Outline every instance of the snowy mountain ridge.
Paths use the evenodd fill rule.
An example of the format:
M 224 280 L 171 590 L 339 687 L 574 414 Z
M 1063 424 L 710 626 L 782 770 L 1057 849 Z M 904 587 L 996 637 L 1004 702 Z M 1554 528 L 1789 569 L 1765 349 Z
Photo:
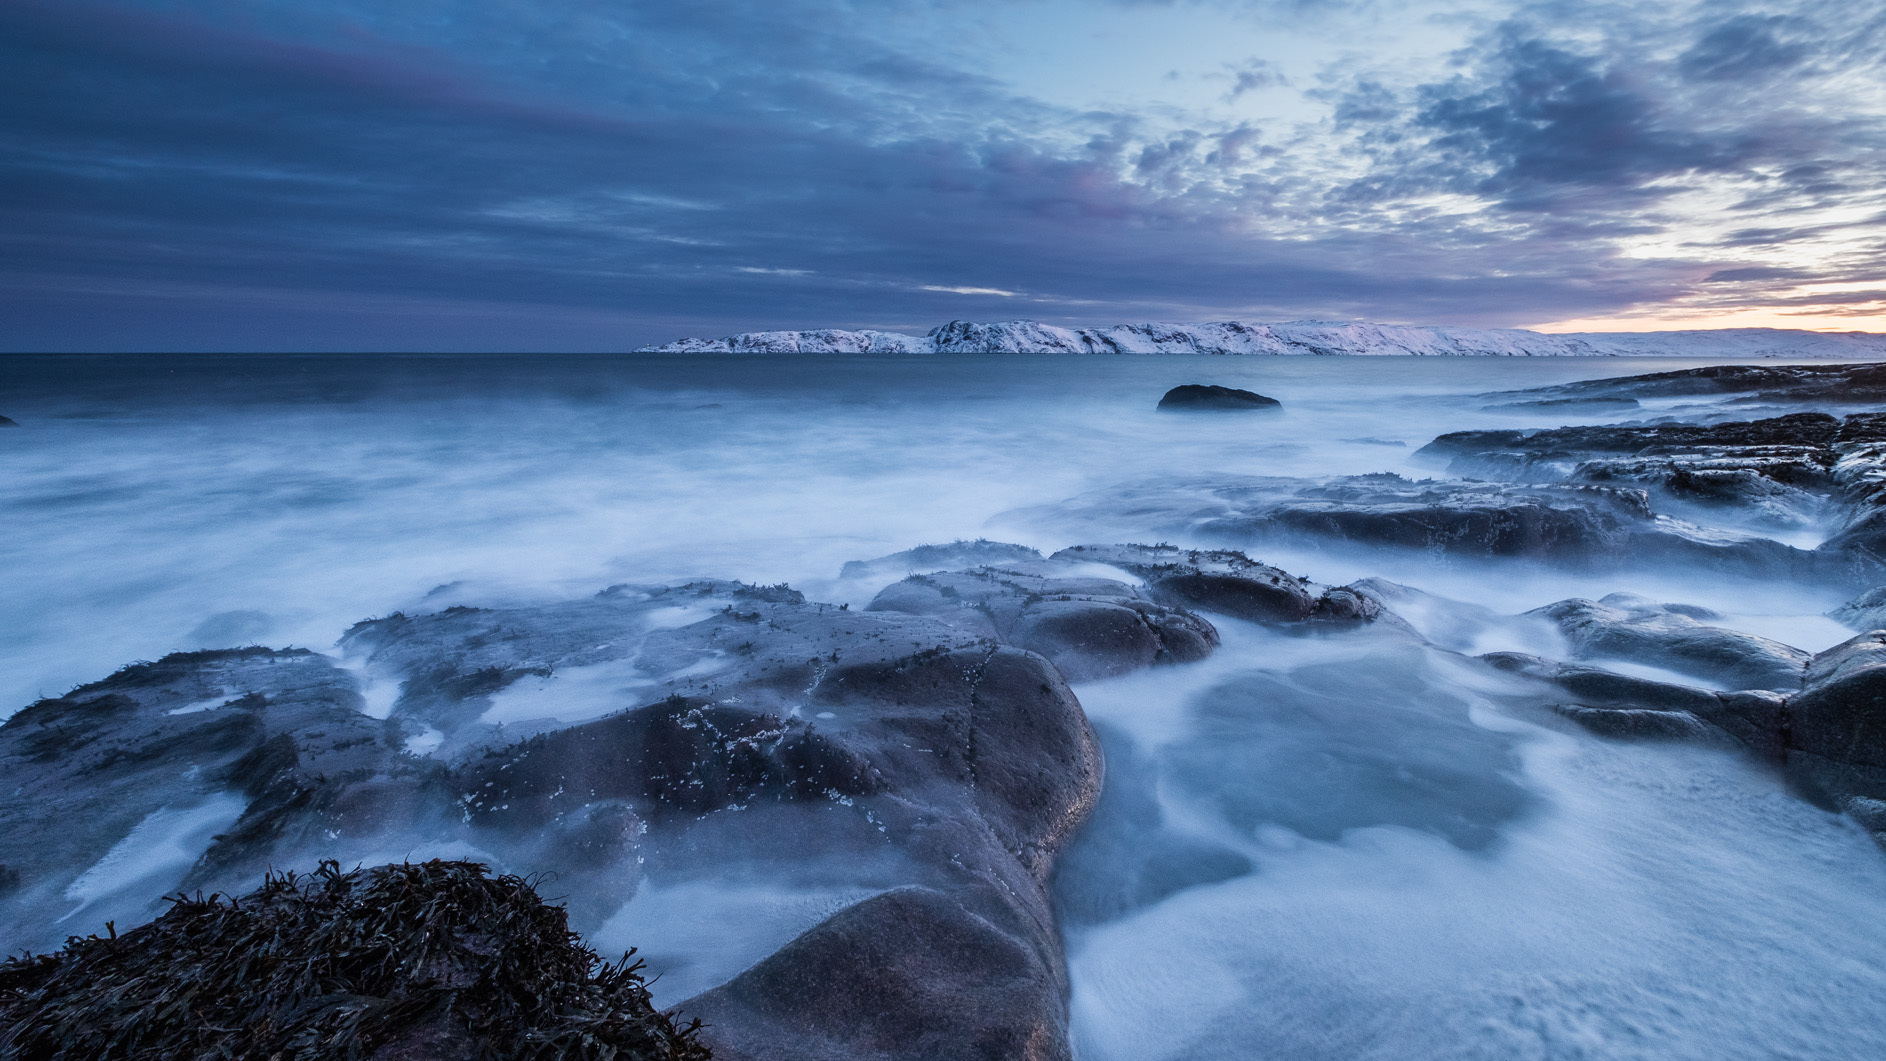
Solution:
M 1481 329 L 1387 325 L 1364 322 L 1299 321 L 1263 324 L 1237 322 L 1155 323 L 1072 329 L 1030 321 L 983 323 L 952 321 L 921 336 L 866 330 L 764 331 L 713 339 L 685 339 L 649 350 L 690 353 L 1055 353 L 1116 354 L 1516 356 L 1599 356 L 1886 357 L 1886 334 L 1753 328 L 1627 333 L 1581 333 L 1551 334 L 1515 329 Z

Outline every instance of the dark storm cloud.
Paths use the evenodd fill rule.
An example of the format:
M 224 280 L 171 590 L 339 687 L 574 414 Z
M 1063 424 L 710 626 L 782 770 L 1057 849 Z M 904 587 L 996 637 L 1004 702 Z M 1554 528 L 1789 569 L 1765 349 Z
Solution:
M 1141 113 L 1068 111 L 1029 99 L 920 42 L 874 39 L 842 0 L 485 6 L 426 23 L 402 5 L 283 9 L 17 2 L 0 8 L 0 292 L 11 346 L 621 346 L 693 332 L 827 324 L 922 326 L 955 316 L 1101 319 L 1315 315 L 1490 323 L 1592 313 L 1673 294 L 1735 264 L 1704 253 L 1694 262 L 1620 260 L 1603 241 L 1654 226 L 1644 215 L 1680 179 L 1761 172 L 1746 194 L 1795 199 L 1878 185 L 1877 127 L 1826 113 L 1726 121 L 1697 93 L 1856 60 L 1859 28 L 1809 49 L 1810 21 L 1734 16 L 1694 26 L 1660 69 L 1559 41 L 1536 23 L 1491 32 L 1450 80 L 1401 84 L 1368 69 L 1318 90 L 1333 101 L 1330 127 L 1293 134 L 1242 120 L 1172 124 Z M 1473 193 L 1504 210 L 1434 217 L 1404 202 L 1438 190 Z M 1233 99 L 1276 84 L 1257 61 L 1234 71 Z M 1495 214 L 1528 215 L 1521 240 Z M 1327 175 L 1360 159 L 1363 179 Z M 1781 223 L 1770 240 L 1813 227 Z

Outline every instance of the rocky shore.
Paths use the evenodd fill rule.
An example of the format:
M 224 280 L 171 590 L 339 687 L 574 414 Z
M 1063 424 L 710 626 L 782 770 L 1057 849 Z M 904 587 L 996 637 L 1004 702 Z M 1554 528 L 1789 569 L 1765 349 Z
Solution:
M 10 949 L 48 949 L 63 931 L 142 911 L 163 888 L 237 896 L 259 876 L 269 882 L 242 900 L 181 900 L 149 925 L 0 971 L 0 1048 L 48 1058 L 101 1050 L 95 983 L 221 983 L 272 923 L 293 923 L 304 941 L 433 889 L 470 914 L 441 937 L 460 949 L 410 966 L 379 958 L 371 977 L 255 987 L 267 1019 L 232 1015 L 241 993 L 210 989 L 143 1033 L 186 1050 L 261 1050 L 344 1025 L 369 1057 L 430 1057 L 488 1042 L 501 1056 L 602 1057 L 598 1044 L 650 1040 L 617 1056 L 811 1059 L 1070 1058 L 1063 925 L 1105 919 L 1186 888 L 1252 871 L 1236 850 L 1159 833 L 1149 792 L 1105 785 L 1109 737 L 1094 730 L 1072 685 L 1207 661 L 1237 623 L 1298 639 L 1367 637 L 1383 659 L 1438 660 L 1479 675 L 1516 715 L 1610 739 L 1717 743 L 1772 765 L 1800 795 L 1886 836 L 1886 637 L 1879 585 L 1886 582 L 1886 415 L 1795 410 L 1753 419 L 1696 418 L 1442 435 L 1420 452 L 1451 477 L 1180 478 L 1060 506 L 1132 509 L 1151 531 L 1227 548 L 1103 542 L 1043 551 L 993 540 L 939 544 L 847 564 L 841 578 L 881 586 L 862 608 L 811 600 L 793 587 L 710 580 L 608 587 L 583 599 L 383 615 L 344 631 L 333 654 L 254 645 L 172 654 L 26 706 L 0 725 L 0 767 L 15 796 L 0 806 L 0 928 Z M 1407 696 L 1330 677 L 1392 739 L 1446 744 L 1460 758 L 1395 764 L 1359 751 L 1288 805 L 1240 789 L 1225 747 L 1290 760 L 1319 716 L 1287 681 L 1250 679 L 1206 695 L 1202 733 L 1174 752 L 1180 784 L 1210 783 L 1234 823 L 1280 822 L 1313 839 L 1380 822 L 1344 798 L 1349 786 L 1390 792 L 1394 823 L 1479 851 L 1525 806 L 1508 737 L 1479 729 L 1411 662 L 1422 687 Z M 1611 571 L 1661 563 L 1849 588 L 1858 637 L 1818 654 L 1734 628 L 1711 609 L 1619 593 L 1471 620 L 1550 630 L 1556 653 L 1475 650 L 1432 618 L 1471 609 L 1380 578 L 1326 587 L 1254 557 L 1266 542 L 1308 542 Z M 699 1033 L 655 1013 L 633 969 L 594 971 L 594 954 L 570 943 L 564 925 L 601 926 L 647 885 L 750 877 L 853 898 L 678 1006 Z M 1871 386 L 1873 365 L 1696 371 L 1487 396 L 1510 406 L 1700 394 L 1809 402 Z M 416 840 L 484 853 L 497 878 L 462 862 L 401 862 Z M 508 872 L 548 875 L 565 906 L 551 908 Z M 1819 526 L 1833 532 L 1811 548 L 1765 536 Z M 1444 705 L 1424 715 L 1402 710 L 1411 695 Z M 264 876 L 283 867 L 318 867 L 315 877 Z M 485 936 L 489 917 L 527 934 Z

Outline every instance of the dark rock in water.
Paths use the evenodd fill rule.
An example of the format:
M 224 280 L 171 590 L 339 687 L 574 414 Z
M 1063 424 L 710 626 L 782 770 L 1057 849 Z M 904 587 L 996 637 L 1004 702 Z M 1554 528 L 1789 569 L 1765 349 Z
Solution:
M 1078 545 L 1056 552 L 1051 559 L 1109 564 L 1145 579 L 1155 599 L 1209 610 L 1260 623 L 1318 621 L 1341 623 L 1372 622 L 1384 613 L 1379 600 L 1348 587 L 1324 590 L 1280 570 L 1232 550 L 1190 550 L 1169 546 L 1125 545 Z
M 1014 522 L 1062 522 L 1090 517 L 1102 523 L 1125 506 L 1154 531 L 1236 543 L 1284 543 L 1319 548 L 1347 545 L 1393 547 L 1434 555 L 1525 559 L 1587 569 L 1616 569 L 1679 563 L 1715 572 L 1782 577 L 1823 577 L 1845 581 L 1855 576 L 1851 558 L 1799 549 L 1749 533 L 1719 530 L 1656 514 L 1645 490 L 1619 486 L 1575 483 L 1524 485 L 1467 480 L 1411 480 L 1388 472 L 1315 481 L 1266 477 L 1221 477 L 1161 480 L 1074 498 L 1058 504 L 1004 515 Z
M 0 428 L 11 427 L 19 427 L 17 422 L 5 416 L 0 416 Z
M 1168 546 L 1120 545 L 1077 545 L 1052 554 L 1054 559 L 1096 562 L 1114 566 L 1145 579 L 1156 598 L 1260 622 L 1295 622 L 1310 618 L 1316 602 L 1305 583 L 1279 569 L 1254 561 L 1239 552 L 1186 550 Z
M 309 876 L 269 875 L 262 887 L 238 900 L 181 896 L 154 922 L 106 937 L 72 938 L 59 953 L 13 959 L 0 966 L 0 1056 L 45 1059 L 227 1057 L 407 1061 L 475 1057 L 681 1061 L 712 1056 L 695 1037 L 699 1024 L 682 1025 L 654 1008 L 636 963 L 607 964 L 569 933 L 564 909 L 543 903 L 529 882 L 512 876 L 489 877 L 481 864 L 434 861 L 343 873 L 331 862 Z
M 1687 712 L 1632 708 L 1597 708 L 1578 705 L 1553 705 L 1556 711 L 1594 733 L 1618 739 L 1655 741 L 1660 740 L 1702 744 L 1716 743 L 1733 744 L 1724 732 Z
M 1619 397 L 1598 397 L 1584 398 L 1572 397 L 1568 398 L 1545 399 L 1504 403 L 1487 407 L 1495 411 L 1515 411 L 1551 410 L 1559 412 L 1612 412 L 1637 408 L 1641 405 L 1636 399 Z
M 1143 598 L 1136 588 L 1121 582 L 1099 578 L 1058 578 L 986 568 L 912 576 L 881 591 L 866 609 L 936 617 L 956 629 L 1036 652 L 1048 658 L 1071 681 L 1118 675 L 1153 664 L 1188 662 L 1205 658 L 1219 643 L 1218 633 L 1207 621 L 1186 611 Z
M 1886 633 L 1863 634 L 1815 656 L 1807 668 L 1805 686 L 1799 695 L 1788 700 L 1790 748 L 1836 763 L 1886 772 Z
M 1866 632 L 1886 628 L 1886 586 L 1873 588 L 1827 613 L 1828 616 L 1856 630 Z
M 1683 424 L 1571 427 L 1540 431 L 1473 431 L 1441 435 L 1416 455 L 1447 459 L 1450 472 L 1518 482 L 1614 483 L 1641 486 L 1668 504 L 1715 510 L 1738 508 L 1751 523 L 1792 529 L 1816 525 L 1830 509 L 1842 511 L 1847 525 L 1815 550 L 1817 567 L 1834 572 L 1844 564 L 1875 565 L 1886 562 L 1886 415 L 1866 413 L 1836 419 L 1823 413 L 1803 413 L 1763 420 L 1709 425 Z
M 1188 411 L 1192 410 L 1225 411 L 1271 409 L 1280 408 L 1282 404 L 1275 399 L 1246 390 L 1215 385 L 1182 385 L 1169 390 L 1159 402 L 1156 408 L 1169 411 Z
M 1596 602 L 1579 598 L 1562 601 L 1528 612 L 1555 621 L 1579 658 L 1615 658 L 1669 669 L 1734 688 L 1789 690 L 1798 688 L 1810 654 L 1775 641 L 1699 622 L 1698 618 L 1714 618 L 1713 613 L 1687 606 L 1660 604 L 1627 594 L 1612 594 Z
M 1619 739 L 1678 740 L 1691 743 L 1714 744 L 1731 737 L 1768 760 L 1780 761 L 1785 754 L 1784 698 L 1779 694 L 1763 691 L 1714 692 L 1620 674 L 1594 667 L 1562 663 L 1521 653 L 1499 652 L 1479 657 L 1502 671 L 1522 674 L 1553 686 L 1569 700 L 1551 702 L 1552 710 L 1601 735 Z
M 1834 404 L 1874 404 L 1886 401 L 1886 363 L 1810 365 L 1716 365 L 1657 373 L 1577 382 L 1485 396 L 1527 400 L 1672 397 L 1684 396 L 1715 397 L 1742 395 L 1770 403 L 1807 402 Z
M 1027 935 L 1004 930 L 933 889 L 910 887 L 889 892 L 846 909 L 798 938 L 733 981 L 691 1001 L 687 1008 L 719 1016 L 708 1033 L 720 1055 L 780 1061 L 826 1061 L 833 1058 L 957 1058 L 973 1061 L 1066 1057 L 1058 1013 L 1063 1005 L 1056 970 Z M 808 1025 L 825 1030 L 829 1038 L 806 1035 Z
M 4 926 L 9 933 L 50 922 L 83 904 L 104 917 L 138 918 L 159 890 L 175 884 L 190 864 L 167 867 L 173 877 L 139 882 L 137 874 L 79 879 L 121 841 L 136 843 L 137 829 L 167 823 L 202 846 L 204 868 L 222 866 L 252 847 L 271 849 L 332 828 L 365 838 L 391 828 L 411 829 L 422 817 L 440 767 L 400 755 L 398 729 L 365 715 L 352 677 L 325 658 L 303 650 L 247 649 L 176 653 L 153 663 L 135 664 L 60 697 L 36 702 L 0 724 L 0 776 L 6 777 L 11 797 L 0 804 L 0 847 L 21 883 L 4 901 Z M 370 804 L 353 804 L 343 794 L 371 786 L 378 794 Z M 16 936 L 13 946 L 40 942 Z
M 980 566 L 1001 566 L 1042 560 L 1041 554 L 1033 548 L 1014 544 L 977 539 L 943 544 L 924 545 L 871 560 L 847 562 L 840 571 L 840 578 L 893 577 L 947 570 L 960 570 Z

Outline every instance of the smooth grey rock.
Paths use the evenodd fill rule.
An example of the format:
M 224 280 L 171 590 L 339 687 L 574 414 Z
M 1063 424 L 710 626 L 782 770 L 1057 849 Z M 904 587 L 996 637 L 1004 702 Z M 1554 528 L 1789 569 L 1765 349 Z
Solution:
M 1827 613 L 1828 616 L 1858 631 L 1867 632 L 1886 628 L 1886 585 L 1871 589 Z
M 1689 606 L 1659 604 L 1626 594 L 1614 594 L 1595 602 L 1578 598 L 1562 601 L 1525 613 L 1552 619 L 1569 640 L 1576 658 L 1616 658 L 1665 668 L 1733 688 L 1791 690 L 1799 687 L 1810 654 L 1779 642 L 1699 622 Z
M 206 879 L 260 849 L 276 849 L 335 828 L 359 836 L 414 829 L 436 808 L 429 797 L 440 769 L 400 754 L 398 727 L 363 715 L 354 679 L 326 658 L 303 650 L 243 649 L 177 653 L 151 663 L 133 664 L 108 677 L 25 707 L 0 725 L 0 772 L 10 791 L 0 807 L 0 847 L 18 884 L 0 903 L 0 927 L 7 949 L 47 944 L 55 922 L 84 904 L 87 918 L 141 920 L 155 911 L 153 890 L 178 884 L 189 864 L 168 867 L 169 878 L 140 882 L 134 870 L 79 885 L 81 875 L 142 826 L 188 834 L 182 841 L 153 833 L 143 844 L 198 843 L 203 853 L 190 879 Z M 376 794 L 371 802 L 353 798 L 368 789 Z
M 981 539 L 940 544 L 921 545 L 911 549 L 865 561 L 848 561 L 841 569 L 840 578 L 888 577 L 896 578 L 908 575 L 983 566 L 1003 566 L 1042 560 L 1040 552 L 1030 547 Z
M 1146 599 L 1133 585 L 1101 578 L 1057 578 L 986 568 L 913 576 L 882 590 L 865 610 L 932 616 L 959 630 L 1037 652 L 1049 659 L 1071 681 L 1118 675 L 1153 664 L 1189 662 L 1205 658 L 1219 643 L 1217 631 L 1205 620 L 1182 609 Z

